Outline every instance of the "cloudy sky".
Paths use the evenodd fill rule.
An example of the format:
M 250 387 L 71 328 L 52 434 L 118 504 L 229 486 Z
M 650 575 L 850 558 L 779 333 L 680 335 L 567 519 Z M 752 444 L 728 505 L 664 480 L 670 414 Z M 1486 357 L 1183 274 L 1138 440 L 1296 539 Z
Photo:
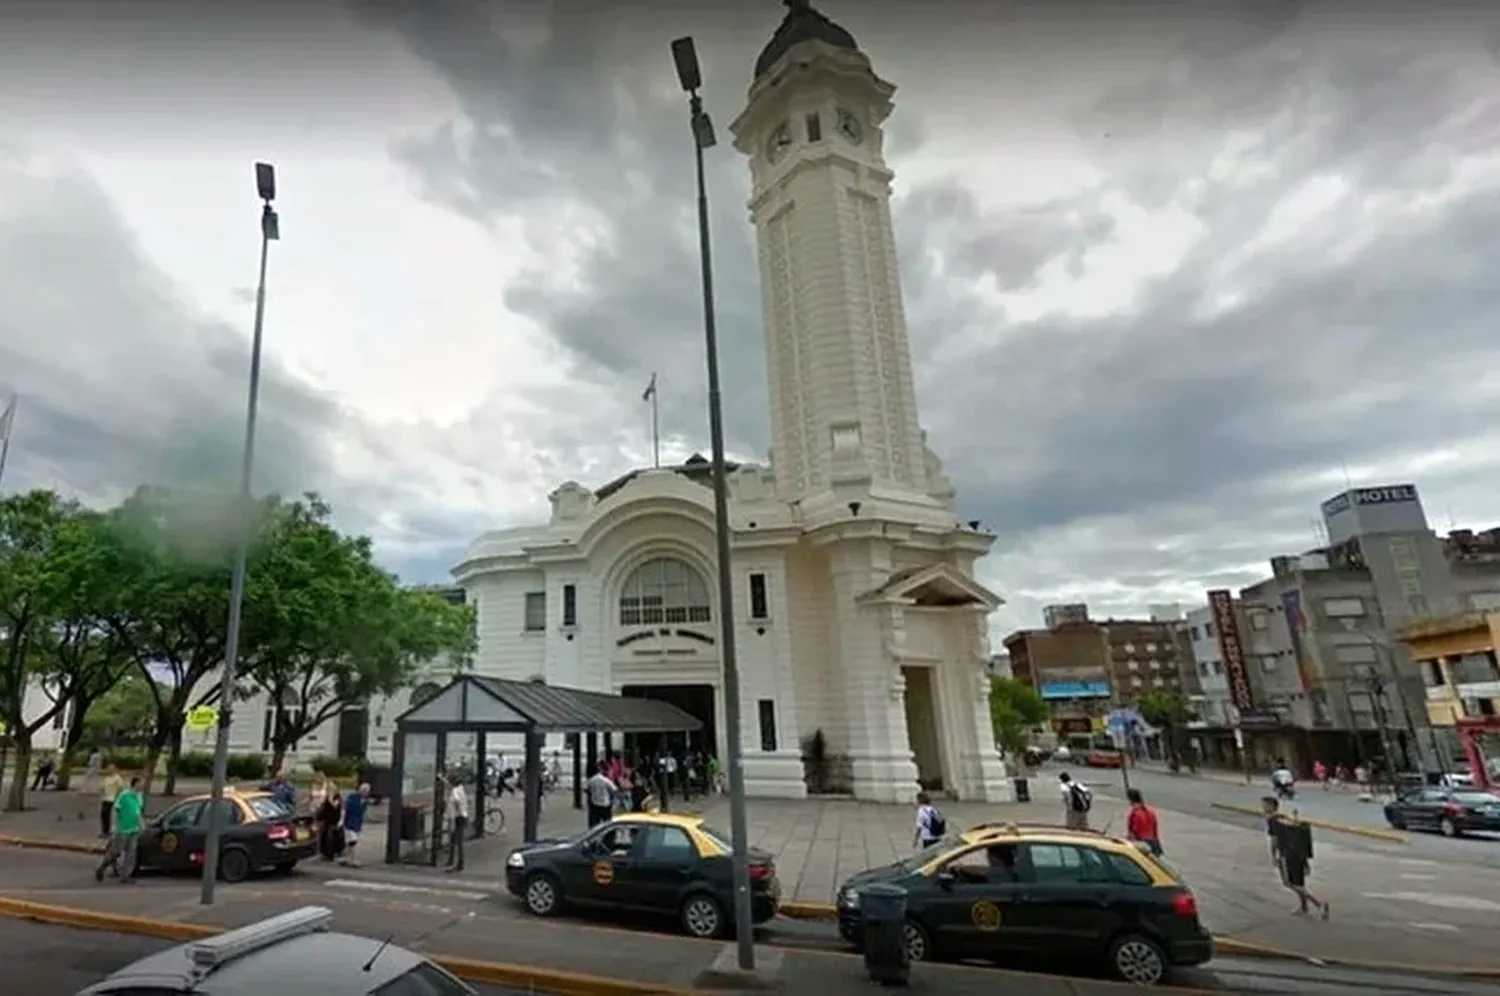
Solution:
M 206 4 L 13 0 L 0 8 L 0 382 L 23 394 L 6 487 L 54 486 L 105 503 L 144 481 L 232 487 L 243 406 L 258 234 L 252 162 L 278 165 L 283 240 L 273 247 L 258 488 L 323 491 L 347 528 L 373 533 L 384 561 L 413 580 L 441 578 L 476 531 L 543 516 L 547 492 L 568 477 L 595 485 L 649 457 L 648 420 L 639 392 L 658 370 L 668 454 L 707 449 L 689 146 L 666 45 L 675 34 L 696 35 L 721 134 L 741 107 L 755 56 L 784 13 L 774 1 L 607 4 L 589 0 Z M 1010 599 L 994 630 L 1037 624 L 1041 604 L 1079 598 L 1116 615 L 1254 580 L 1269 555 L 1314 545 L 1316 505 L 1344 485 L 1417 481 L 1436 527 L 1500 522 L 1500 284 L 1500 24 L 1440 3 L 1016 4 L 826 0 L 820 8 L 848 28 L 899 93 L 889 133 L 907 310 L 926 426 L 960 490 L 961 511 L 1000 534 L 982 578 Z M 710 163 L 731 450 L 752 459 L 766 451 L 764 364 L 744 162 L 723 144 Z

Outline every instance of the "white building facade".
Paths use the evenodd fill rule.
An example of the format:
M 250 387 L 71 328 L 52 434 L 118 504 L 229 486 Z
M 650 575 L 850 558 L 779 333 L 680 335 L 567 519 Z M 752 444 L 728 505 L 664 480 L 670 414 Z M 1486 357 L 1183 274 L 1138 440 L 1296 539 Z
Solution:
M 803 5 L 793 5 L 757 65 L 746 109 L 732 125 L 735 147 L 749 159 L 753 190 L 749 208 L 758 238 L 773 445 L 769 465 L 733 467 L 729 481 L 735 628 L 744 718 L 742 744 L 747 792 L 757 796 L 800 797 L 831 779 L 813 777 L 803 755 L 815 737 L 821 741 L 838 789 L 875 801 L 910 802 L 922 786 L 969 800 L 1007 801 L 1013 792 L 995 749 L 988 705 L 990 651 L 987 618 L 1001 600 L 974 580 L 974 566 L 995 538 L 958 520 L 952 487 L 920 428 L 890 213 L 891 174 L 881 152 L 894 87 L 879 78 L 847 32 Z M 611 692 L 666 697 L 704 719 L 716 753 L 726 747 L 710 464 L 698 457 L 679 467 L 638 471 L 596 492 L 572 481 L 555 490 L 548 524 L 481 535 L 453 573 L 479 614 L 477 673 Z
M 1230 727 L 1236 724 L 1237 715 L 1232 702 L 1212 609 L 1205 605 L 1189 611 L 1186 618 L 1193 657 L 1193 664 L 1197 669 L 1203 695 L 1193 697 L 1200 718 L 1206 725 L 1216 727 Z

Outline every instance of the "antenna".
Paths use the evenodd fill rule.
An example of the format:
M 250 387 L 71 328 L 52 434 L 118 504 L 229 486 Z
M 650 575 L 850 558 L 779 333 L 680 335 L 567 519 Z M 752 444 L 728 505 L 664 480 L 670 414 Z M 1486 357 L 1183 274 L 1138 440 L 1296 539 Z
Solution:
M 1347 463 L 1341 456 L 1339 462 L 1344 481 L 1346 490 L 1352 490 L 1352 481 Z
M 362 971 L 369 972 L 380 956 L 389 946 L 393 941 L 395 934 L 391 933 L 380 944 L 370 958 L 362 967 Z

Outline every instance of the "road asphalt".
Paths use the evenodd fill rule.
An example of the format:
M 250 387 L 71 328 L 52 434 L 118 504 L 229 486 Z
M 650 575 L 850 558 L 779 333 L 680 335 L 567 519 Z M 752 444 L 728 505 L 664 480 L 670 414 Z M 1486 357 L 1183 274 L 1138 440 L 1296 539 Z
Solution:
M 0 894 L 34 902 L 227 927 L 311 903 L 333 907 L 339 930 L 384 937 L 426 953 L 529 965 L 687 989 L 722 949 L 722 945 L 674 936 L 666 923 L 636 924 L 601 918 L 539 920 L 524 913 L 509 899 L 465 883 L 385 875 L 373 870 L 302 873 L 221 888 L 215 907 L 201 907 L 194 881 L 151 876 L 132 886 L 92 883 L 87 856 L 35 851 L 0 851 Z M 1500 985 L 1337 969 L 1303 963 L 1225 958 L 1183 975 L 1182 985 L 1225 992 L 1337 994 L 1500 994 Z M 3 942 L 29 954 L 21 961 L 27 973 L 61 972 L 56 983 L 38 974 L 36 984 L 16 991 L 31 994 L 68 993 L 139 956 L 161 942 L 22 924 Z M 826 994 L 865 987 L 862 962 L 845 951 L 828 924 L 780 921 L 760 938 L 766 951 L 779 951 L 787 991 Z M 1124 991 L 1114 984 L 1091 979 L 1015 973 L 988 968 L 919 965 L 914 973 L 915 989 L 941 989 L 946 996 L 963 996 L 967 993 L 1024 993 L 1030 996 L 1117 996 Z M 35 945 L 25 942 L 25 929 L 48 931 Z M 2 933 L 18 921 L 0 921 Z
M 170 941 L 132 935 L 80 930 L 0 917 L 0 965 L 4 966 L 4 991 L 19 996 L 74 996 L 84 987 L 94 983 L 138 959 L 172 945 Z M 479 985 L 481 996 L 522 996 L 521 991 Z

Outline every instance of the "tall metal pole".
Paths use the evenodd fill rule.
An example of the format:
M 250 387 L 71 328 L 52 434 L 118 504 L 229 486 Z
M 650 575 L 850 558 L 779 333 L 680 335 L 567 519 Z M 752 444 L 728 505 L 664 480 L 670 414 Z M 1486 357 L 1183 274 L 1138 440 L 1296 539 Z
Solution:
M 691 111 L 694 124 L 697 204 L 712 461 L 716 543 L 727 742 L 727 761 L 737 953 L 740 970 L 754 970 L 753 926 L 748 865 L 748 825 L 743 776 L 740 687 L 735 641 L 734 592 L 731 559 L 731 528 L 728 509 L 727 482 L 709 220 L 704 158 L 706 118 L 699 95 L 691 96 Z
M 651 430 L 653 454 L 653 467 L 659 469 L 661 465 L 660 454 L 659 399 L 657 376 L 654 372 L 651 379 Z
M 252 341 L 246 420 L 235 521 L 236 543 L 232 571 L 224 659 L 219 687 L 218 718 L 207 835 L 202 872 L 200 902 L 204 905 L 213 905 L 223 828 L 220 802 L 224 796 L 239 647 L 246 570 L 251 528 L 252 479 L 261 369 L 268 252 L 269 242 L 279 238 L 279 222 L 271 203 L 274 196 L 274 173 L 268 187 L 266 177 L 270 168 L 258 163 L 257 169 L 263 203 L 261 226 L 262 233 Z

